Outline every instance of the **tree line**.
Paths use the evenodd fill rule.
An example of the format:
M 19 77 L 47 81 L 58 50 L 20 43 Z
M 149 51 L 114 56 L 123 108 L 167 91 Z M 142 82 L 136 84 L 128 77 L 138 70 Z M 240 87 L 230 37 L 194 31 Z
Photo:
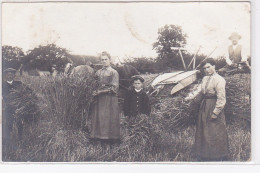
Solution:
M 10 67 L 12 68 L 19 69 L 22 65 L 23 70 L 27 71 L 37 69 L 43 71 L 51 71 L 51 67 L 55 64 L 58 71 L 63 71 L 67 63 L 72 61 L 75 66 L 85 64 L 89 62 L 94 64 L 99 62 L 97 56 L 71 55 L 67 49 L 60 47 L 54 44 L 49 44 L 44 46 L 41 45 L 25 53 L 21 48 L 6 45 L 2 47 L 2 56 L 3 70 Z M 165 71 L 173 69 L 178 70 L 183 70 L 183 64 L 179 53 L 170 49 L 173 47 L 185 47 L 187 40 L 188 36 L 183 31 L 181 27 L 176 25 L 166 25 L 163 27 L 158 29 L 158 36 L 156 41 L 153 45 L 153 49 L 157 52 L 158 56 L 156 58 L 142 57 L 128 57 L 124 59 L 124 63 L 130 65 L 134 66 L 139 72 L 144 73 L 148 72 L 151 73 L 156 73 Z M 187 65 L 191 61 L 194 55 L 184 50 L 182 53 L 183 55 L 184 61 Z M 225 61 L 223 57 L 217 58 L 217 69 L 225 65 Z M 196 59 L 196 66 L 204 59 L 205 59 L 207 55 L 199 54 Z

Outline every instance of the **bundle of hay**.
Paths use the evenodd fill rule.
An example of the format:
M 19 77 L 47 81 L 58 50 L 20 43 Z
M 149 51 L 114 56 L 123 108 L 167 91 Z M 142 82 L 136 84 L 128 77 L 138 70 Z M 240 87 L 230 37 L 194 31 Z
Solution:
M 117 143 L 113 144 L 104 142 L 92 144 L 88 145 L 88 149 L 90 152 L 89 156 L 92 156 L 87 160 L 96 161 L 121 161 L 128 162 L 141 161 L 145 161 L 152 160 L 155 156 L 161 146 L 162 138 L 162 130 L 163 130 L 160 126 L 161 123 L 154 118 L 156 117 L 150 117 L 146 115 L 140 115 L 133 119 L 129 119 L 121 118 L 121 143 Z
M 155 153 L 157 149 L 160 145 L 161 139 L 161 135 L 162 128 L 160 127 L 161 123 L 157 121 L 155 117 L 150 117 L 146 115 L 140 115 L 135 118 L 136 119 L 125 121 L 122 125 L 123 134 L 122 141 L 122 145 L 123 147 L 118 154 L 119 155 L 123 154 L 124 155 L 128 156 L 129 155 L 131 159 L 131 161 L 146 161 L 150 154 L 151 155 Z
M 158 102 L 154 104 L 152 115 L 160 118 L 160 121 L 162 121 L 164 125 L 164 128 L 169 131 L 175 132 L 195 123 L 195 121 L 198 111 L 199 106 L 199 102 L 197 101 L 184 101 L 185 96 L 188 91 L 188 89 L 184 89 L 186 90 L 182 91 L 177 95 L 170 97 L 161 97 L 161 99 L 157 100 Z
M 10 102 L 10 103 L 14 109 L 15 111 L 15 112 L 14 116 L 17 122 L 21 121 L 29 123 L 36 121 L 36 120 L 39 116 L 40 112 L 37 104 L 38 100 L 38 99 L 34 91 L 27 86 L 26 85 L 22 85 L 21 87 L 14 90 L 10 93 L 10 98 L 9 96 Z
M 250 126 L 251 120 L 251 76 L 250 74 L 246 74 L 242 73 L 244 74 L 236 74 L 228 76 L 225 77 L 226 81 L 226 90 L 227 102 L 225 108 L 226 117 L 227 117 L 229 121 L 235 120 L 246 121 L 249 126 Z

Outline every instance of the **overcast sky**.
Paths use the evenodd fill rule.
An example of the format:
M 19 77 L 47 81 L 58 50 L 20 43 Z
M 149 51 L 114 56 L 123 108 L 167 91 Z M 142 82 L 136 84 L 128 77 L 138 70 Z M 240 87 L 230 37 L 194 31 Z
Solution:
M 32 49 L 39 45 L 45 45 L 49 43 L 55 43 L 59 46 L 66 48 L 73 54 L 90 55 L 96 55 L 104 50 L 110 52 L 112 56 L 116 56 L 123 58 L 126 56 L 132 56 L 136 57 L 140 56 L 153 57 L 157 56 L 155 50 L 152 50 L 152 45 L 156 40 L 158 36 L 158 28 L 162 27 L 167 24 L 179 25 L 188 36 L 187 43 L 187 47 L 191 53 L 196 52 L 199 46 L 202 46 L 200 53 L 208 54 L 217 46 L 216 50 L 212 55 L 213 57 L 222 56 L 230 43 L 228 37 L 233 32 L 238 32 L 243 37 L 240 41 L 246 53 L 250 56 L 250 4 L 245 2 L 218 3 L 194 2 L 184 3 L 4 3 L 2 7 L 2 45 L 8 45 L 21 47 L 25 51 Z

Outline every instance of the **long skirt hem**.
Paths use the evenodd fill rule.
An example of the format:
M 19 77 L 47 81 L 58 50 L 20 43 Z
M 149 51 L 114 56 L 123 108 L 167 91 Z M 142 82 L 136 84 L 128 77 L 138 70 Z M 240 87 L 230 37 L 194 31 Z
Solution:
M 217 119 L 212 119 L 211 116 L 215 107 L 216 103 L 216 99 L 203 99 L 202 104 L 201 102 L 199 114 L 196 127 L 195 140 L 195 151 L 199 157 L 203 158 L 214 159 L 224 158 L 228 156 L 229 155 L 228 138 L 226 127 L 225 116 L 223 111 L 218 115 Z
M 118 99 L 115 95 L 109 94 L 104 94 L 106 95 L 101 95 L 97 97 L 97 101 L 94 106 L 91 115 L 92 120 L 91 123 L 91 135 L 89 135 L 93 138 L 106 139 L 119 139 L 120 137 L 120 129 L 119 112 Z

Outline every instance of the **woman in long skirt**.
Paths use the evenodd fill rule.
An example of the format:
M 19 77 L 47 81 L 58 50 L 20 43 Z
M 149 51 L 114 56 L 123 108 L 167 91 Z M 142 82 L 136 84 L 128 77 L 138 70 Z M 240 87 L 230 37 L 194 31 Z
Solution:
M 118 140 L 120 137 L 120 133 L 119 112 L 119 108 L 117 95 L 119 84 L 119 76 L 117 71 L 110 67 L 111 57 L 107 52 L 102 52 L 101 57 L 101 61 L 104 67 L 95 73 L 99 80 L 100 84 L 99 88 L 94 92 L 95 98 L 96 100 L 92 109 L 91 115 L 92 119 L 91 138 L 97 139 L 112 140 Z
M 228 137 L 226 128 L 226 124 L 224 112 L 224 107 L 226 103 L 226 99 L 225 86 L 226 84 L 225 79 L 216 73 L 215 66 L 216 62 L 210 58 L 201 63 L 201 65 L 206 75 L 203 79 L 201 84 L 196 91 L 192 93 L 184 99 L 188 100 L 192 99 L 196 97 L 202 97 L 201 103 L 196 126 L 195 141 L 194 147 L 198 156 L 201 160 L 208 161 L 223 161 L 227 159 L 229 154 L 228 141 Z

